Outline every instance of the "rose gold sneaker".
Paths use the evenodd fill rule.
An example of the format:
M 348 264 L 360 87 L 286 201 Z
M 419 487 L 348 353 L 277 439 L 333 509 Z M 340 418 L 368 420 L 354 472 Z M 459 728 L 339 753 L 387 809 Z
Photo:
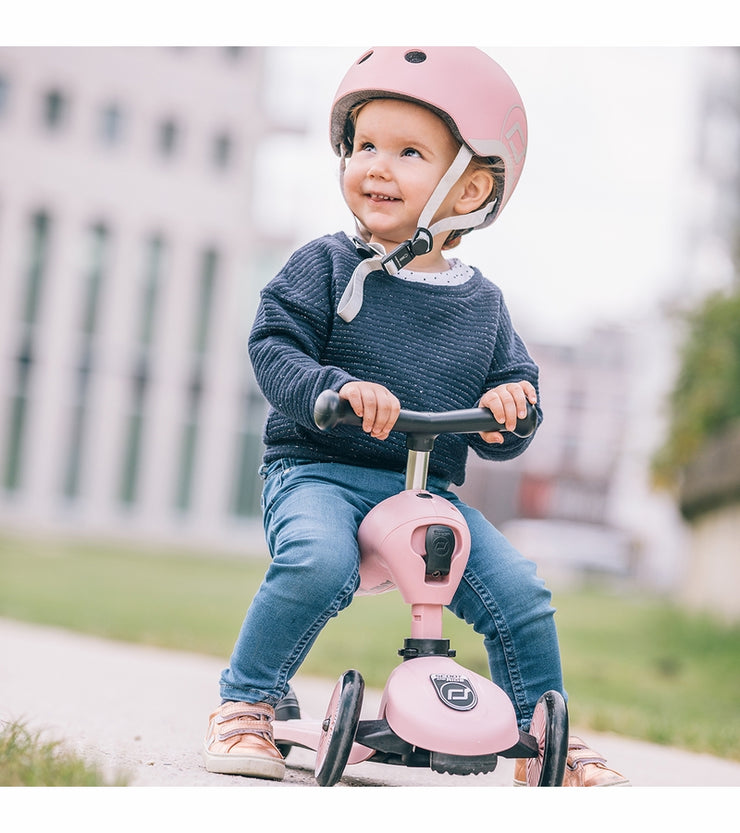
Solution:
M 570 735 L 567 762 L 562 786 L 598 787 L 631 786 L 629 780 L 616 771 L 609 768 L 604 757 L 590 748 L 578 737 Z M 526 759 L 516 759 L 514 773 L 514 786 L 526 786 Z
M 241 775 L 282 781 L 285 771 L 285 761 L 273 742 L 272 721 L 274 717 L 274 709 L 266 703 L 225 702 L 210 716 L 208 730 L 204 743 L 203 754 L 206 769 L 210 772 L 224 774 Z
M 599 753 L 591 749 L 578 737 L 571 735 L 569 739 L 569 746 L 563 786 L 594 786 L 599 787 L 630 786 L 630 781 L 620 773 L 606 766 L 606 759 Z

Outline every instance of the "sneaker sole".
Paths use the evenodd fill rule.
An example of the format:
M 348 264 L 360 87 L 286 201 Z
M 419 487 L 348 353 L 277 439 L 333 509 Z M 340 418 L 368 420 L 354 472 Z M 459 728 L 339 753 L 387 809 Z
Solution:
M 285 772 L 285 765 L 283 761 L 260 757 L 252 757 L 229 754 L 220 755 L 211 753 L 204 749 L 203 755 L 206 771 L 218 774 L 237 775 L 274 780 L 283 780 Z
M 627 779 L 625 779 L 620 781 L 616 781 L 612 783 L 606 784 L 596 785 L 599 787 L 631 787 L 631 782 Z M 514 787 L 526 787 L 528 786 L 526 782 L 520 780 L 514 779 L 513 784 Z

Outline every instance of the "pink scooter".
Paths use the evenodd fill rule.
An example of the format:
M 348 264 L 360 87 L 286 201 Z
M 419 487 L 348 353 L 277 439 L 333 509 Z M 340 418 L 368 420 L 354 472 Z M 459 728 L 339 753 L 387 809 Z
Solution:
M 464 571 L 470 548 L 470 534 L 461 512 L 448 501 L 426 490 L 429 457 L 438 434 L 504 430 L 488 409 L 478 408 L 442 413 L 419 413 L 402 410 L 394 429 L 406 433 L 408 454 L 405 489 L 374 507 L 363 520 L 358 535 L 361 557 L 359 594 L 376 594 L 397 588 L 411 608 L 411 635 L 398 653 L 404 660 L 389 675 L 376 720 L 360 720 L 365 681 L 356 669 L 345 672 L 335 686 L 323 721 L 301 720 L 299 703 L 291 689 L 276 708 L 275 741 L 285 756 L 293 745 L 316 750 L 315 776 L 320 786 L 332 786 L 341 778 L 346 766 L 366 761 L 427 768 L 437 772 L 462 775 L 492 772 L 499 757 L 527 759 L 527 784 L 531 786 L 561 786 L 565 769 L 568 743 L 568 713 L 562 694 L 549 690 L 538 699 L 529 732 L 519 730 L 513 706 L 504 691 L 488 679 L 460 666 L 442 633 L 442 608 L 450 603 Z M 328 430 L 340 424 L 361 425 L 348 403 L 332 391 L 323 391 L 316 403 L 314 418 L 319 429 Z M 529 436 L 537 423 L 533 408 L 514 430 L 518 436 Z

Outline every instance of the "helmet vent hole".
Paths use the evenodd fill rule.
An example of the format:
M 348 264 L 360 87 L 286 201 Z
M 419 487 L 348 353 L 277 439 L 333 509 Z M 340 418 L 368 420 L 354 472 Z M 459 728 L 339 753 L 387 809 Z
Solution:
M 423 63 L 427 58 L 426 52 L 418 51 L 410 51 L 405 54 L 404 58 L 408 62 L 414 64 Z
M 369 59 L 373 54 L 374 50 L 370 50 L 361 57 L 357 62 L 358 65 L 363 63 Z

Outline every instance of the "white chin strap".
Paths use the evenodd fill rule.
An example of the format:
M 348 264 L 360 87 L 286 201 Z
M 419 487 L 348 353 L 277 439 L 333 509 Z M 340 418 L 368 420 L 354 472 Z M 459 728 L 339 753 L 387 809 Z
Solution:
M 495 199 L 483 207 L 471 213 L 444 218 L 429 226 L 431 221 L 454 185 L 466 169 L 473 155 L 466 145 L 462 145 L 448 170 L 443 176 L 430 197 L 418 220 L 418 227 L 413 239 L 406 241 L 388 255 L 380 244 L 367 244 L 377 254 L 360 262 L 356 268 L 339 302 L 337 313 L 346 322 L 352 321 L 360 311 L 362 305 L 365 278 L 372 272 L 382 270 L 393 277 L 416 256 L 428 253 L 432 249 L 434 237 L 440 233 L 463 229 L 472 229 L 483 223 L 497 204 Z

